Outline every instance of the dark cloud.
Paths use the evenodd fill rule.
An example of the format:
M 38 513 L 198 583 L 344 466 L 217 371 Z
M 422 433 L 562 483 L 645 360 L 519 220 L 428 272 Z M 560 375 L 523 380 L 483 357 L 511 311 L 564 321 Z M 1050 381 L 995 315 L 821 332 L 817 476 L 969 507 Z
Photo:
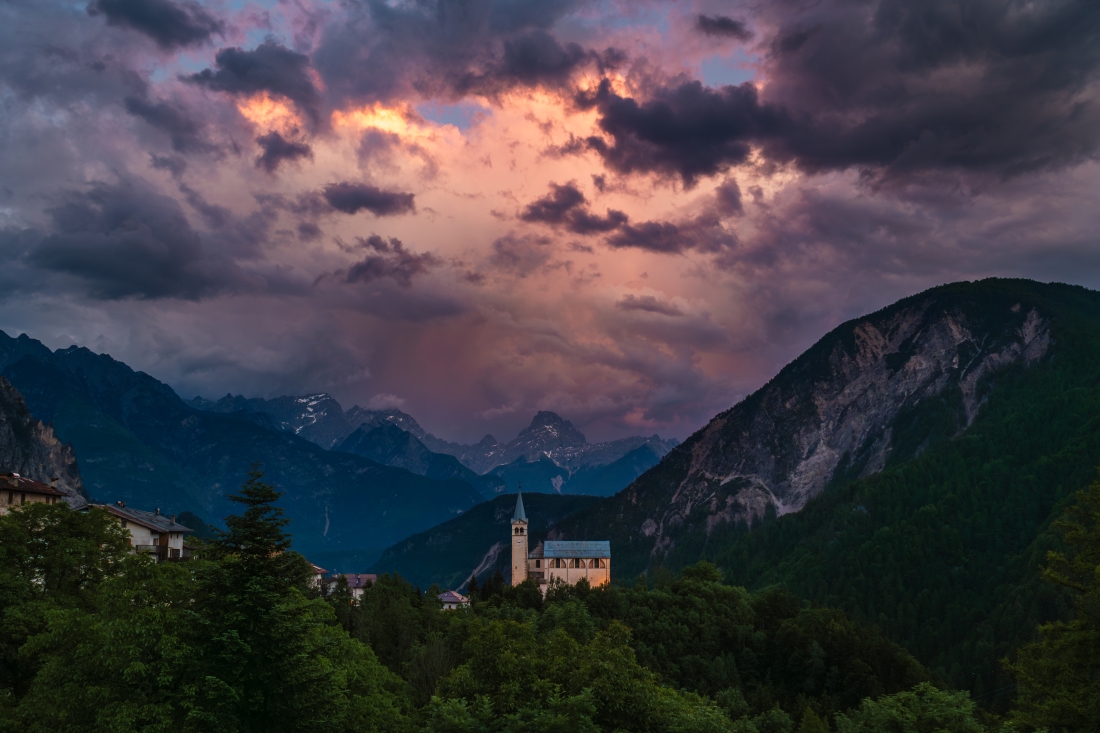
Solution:
M 103 14 L 110 25 L 128 27 L 145 34 L 151 38 L 162 48 L 168 50 L 203 43 L 213 35 L 224 31 L 224 23 L 195 2 L 173 2 L 169 0 L 94 0 L 88 6 L 88 13 L 94 15 Z
M 598 53 L 568 41 L 562 41 L 550 32 L 552 27 L 580 4 L 574 0 L 532 3 L 524 0 L 429 0 L 413 3 L 389 3 L 377 0 L 348 5 L 348 12 L 326 25 L 312 60 L 338 103 L 388 100 L 413 94 L 454 98 L 470 93 L 496 95 L 516 86 L 562 88 L 581 68 L 607 69 L 622 63 L 625 54 L 612 48 Z
M 627 294 L 614 304 L 617 309 L 630 311 L 632 310 L 649 312 L 674 317 L 679 317 L 684 315 L 682 311 L 674 305 L 665 301 L 659 300 L 654 296 L 648 295 L 636 296 L 632 294 Z
M 151 153 L 150 158 L 151 165 L 155 169 L 168 171 L 174 178 L 180 178 L 187 168 L 187 162 L 183 157 L 172 155 L 162 156 Z
M 599 216 L 589 212 L 586 198 L 574 183 L 559 185 L 551 183 L 551 193 L 529 204 L 520 215 L 521 219 L 528 222 L 537 222 L 564 227 L 573 233 L 585 235 L 610 232 L 627 223 L 628 217 L 620 211 L 608 209 L 606 216 Z
M 590 137 L 587 142 L 589 147 L 601 155 L 607 165 L 622 173 L 649 172 L 679 176 L 687 187 L 693 187 L 700 177 L 715 175 L 731 166 L 745 162 L 751 153 L 751 144 L 778 134 L 790 125 L 785 114 L 780 110 L 760 102 L 756 88 L 749 83 L 712 90 L 695 81 L 655 90 L 649 100 L 642 102 L 617 95 L 605 80 L 594 95 L 577 97 L 580 106 L 595 106 L 600 112 L 600 128 L 612 138 L 610 146 L 602 137 Z
M 208 150 L 212 146 L 202 137 L 203 126 L 191 116 L 180 106 L 168 101 L 159 101 L 153 102 L 138 96 L 130 96 L 124 99 L 124 107 L 128 113 L 143 120 L 151 126 L 162 131 L 168 135 L 173 149 L 179 152 Z
M 500 270 L 522 278 L 549 267 L 552 253 L 552 248 L 549 240 L 542 238 L 519 236 L 510 233 L 493 241 L 489 262 L 492 266 Z
M 564 88 L 578 69 L 591 65 L 602 71 L 622 63 L 622 53 L 611 49 L 603 55 L 585 49 L 577 43 L 561 43 L 547 31 L 537 30 L 503 41 L 503 53 L 485 64 L 484 68 L 459 75 L 452 82 L 455 93 L 464 95 L 472 93 L 493 94 L 518 86 L 529 87 Z
M 731 250 L 737 243 L 736 236 L 723 228 L 719 219 L 715 215 L 705 214 L 695 218 L 677 223 L 656 221 L 648 221 L 636 225 L 625 224 L 606 240 L 608 245 L 614 248 L 636 248 L 658 253 L 677 254 L 692 250 L 707 253 L 717 253 Z
M 520 216 L 524 221 L 549 223 L 556 224 L 563 223 L 575 208 L 586 205 L 586 199 L 583 193 L 573 184 L 559 185 L 551 183 L 552 192 L 546 196 L 528 205 Z
M 399 285 L 406 288 L 410 287 L 414 276 L 424 273 L 439 264 L 439 260 L 430 253 L 417 254 L 407 250 L 399 239 L 395 238 L 384 239 L 376 234 L 366 238 L 357 240 L 360 247 L 372 251 L 369 255 L 349 268 L 344 275 L 344 280 L 348 283 L 367 283 L 383 278 L 390 278 Z
M 254 94 L 262 91 L 282 96 L 294 102 L 316 124 L 320 119 L 321 97 L 311 78 L 309 57 L 286 48 L 269 39 L 253 50 L 247 51 L 237 47 L 224 48 L 218 51 L 215 57 L 216 71 L 208 69 L 184 78 L 188 81 L 213 90 L 236 94 Z
M 175 200 L 149 191 L 144 186 L 96 184 L 88 192 L 71 194 L 67 201 L 48 210 L 53 225 L 52 232 L 41 238 L 24 256 L 29 263 L 44 270 L 75 276 L 87 285 L 92 296 L 103 299 L 141 298 L 172 298 L 197 299 L 224 289 L 237 274 L 231 262 L 213 260 L 204 249 L 200 234 L 193 229 Z
M 598 108 L 601 128 L 611 140 L 593 136 L 587 142 L 613 170 L 679 176 L 686 186 L 745 162 L 755 146 L 773 163 L 792 163 L 809 172 L 859 167 L 876 180 L 896 180 L 927 172 L 958 170 L 1008 177 L 1029 171 L 1069 165 L 1095 157 L 1100 146 L 1100 103 L 1095 92 L 1100 63 L 1100 4 L 1087 0 L 1040 4 L 988 0 L 913 2 L 906 0 L 880 0 L 869 7 L 836 0 L 808 5 L 780 2 L 763 10 L 778 27 L 764 65 L 768 81 L 763 99 L 752 84 L 708 88 L 695 81 L 653 88 L 641 100 L 616 96 L 605 83 L 595 95 L 580 95 L 579 104 Z
M 292 162 L 308 158 L 312 159 L 312 148 L 307 144 L 285 139 L 278 131 L 272 131 L 256 139 L 262 150 L 262 154 L 256 158 L 256 165 L 273 174 L 283 162 Z
M 1095 91 L 1100 62 L 1100 4 L 1087 0 L 1040 3 L 992 0 L 930 0 L 923 2 L 880 0 L 867 10 L 836 1 L 799 12 L 775 14 L 780 25 L 767 60 L 768 100 L 782 105 L 801 121 L 767 150 L 774 160 L 792 160 L 810 171 L 858 166 L 877 169 L 883 177 L 901 177 L 920 172 L 949 169 L 991 173 L 1000 177 L 1070 164 L 1095 156 L 1100 138 L 1100 116 Z
M 312 222 L 300 222 L 297 227 L 298 236 L 303 241 L 315 241 L 321 238 L 323 232 L 317 224 Z
M 696 29 L 708 36 L 729 37 L 745 42 L 751 40 L 753 35 L 744 21 L 734 19 L 727 16 L 718 15 L 714 16 L 698 15 L 696 21 Z
M 740 216 L 744 214 L 741 191 L 736 181 L 731 178 L 721 184 L 716 189 L 716 202 L 718 210 L 722 213 L 736 216 Z
M 349 214 L 355 214 L 362 210 L 367 210 L 378 216 L 396 215 L 410 213 L 415 210 L 414 194 L 383 190 L 371 185 L 347 182 L 328 184 L 323 190 L 323 197 L 333 209 Z

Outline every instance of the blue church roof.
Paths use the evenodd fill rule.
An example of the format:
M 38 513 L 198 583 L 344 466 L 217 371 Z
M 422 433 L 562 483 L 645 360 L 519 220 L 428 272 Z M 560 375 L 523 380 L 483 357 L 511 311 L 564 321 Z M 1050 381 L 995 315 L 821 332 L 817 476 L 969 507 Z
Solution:
M 547 540 L 543 544 L 544 558 L 610 558 L 610 541 L 551 541 Z
M 517 493 L 517 502 L 514 515 L 512 521 L 528 521 L 525 512 L 521 493 Z

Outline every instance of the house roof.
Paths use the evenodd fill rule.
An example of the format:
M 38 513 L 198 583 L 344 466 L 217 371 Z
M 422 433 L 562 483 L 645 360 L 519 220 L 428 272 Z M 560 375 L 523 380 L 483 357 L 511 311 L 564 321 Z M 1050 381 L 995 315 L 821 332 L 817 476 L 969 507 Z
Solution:
M 377 574 L 367 574 L 345 573 L 343 574 L 337 574 L 336 578 L 341 575 L 347 580 L 349 589 L 360 589 L 377 582 Z
M 327 570 L 313 563 L 310 563 L 312 569 L 312 573 L 315 574 L 324 575 L 328 573 Z
M 556 541 L 548 540 L 542 543 L 543 554 L 544 558 L 610 558 L 610 541 Z
M 119 518 L 134 522 L 140 525 L 157 532 L 192 532 L 193 530 L 174 521 L 174 515 L 168 516 L 159 513 L 159 509 L 152 512 L 126 507 L 123 501 L 112 505 L 94 505 L 111 513 Z
M 13 472 L 12 473 L 0 474 L 0 490 L 16 491 L 54 497 L 65 497 L 64 493 L 49 485 L 21 475 Z
M 521 492 L 517 492 L 517 503 L 512 521 L 514 522 L 519 521 L 528 522 L 525 512 Z
M 448 590 L 438 595 L 439 600 L 444 603 L 448 603 L 465 604 L 469 602 L 469 598 L 452 590 Z

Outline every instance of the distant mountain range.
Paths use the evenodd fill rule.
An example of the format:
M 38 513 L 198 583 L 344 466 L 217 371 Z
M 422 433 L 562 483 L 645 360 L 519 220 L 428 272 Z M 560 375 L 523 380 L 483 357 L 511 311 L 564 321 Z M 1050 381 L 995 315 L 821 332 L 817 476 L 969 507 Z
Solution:
M 527 489 L 610 494 L 622 488 L 676 443 L 653 436 L 592 445 L 566 421 L 553 413 L 541 412 L 517 439 L 504 445 L 487 438 L 482 448 L 448 443 L 426 433 L 411 416 L 396 410 L 368 411 L 357 406 L 345 412 L 333 397 L 322 394 L 265 400 L 228 396 L 215 402 L 198 398 L 184 402 L 170 387 L 109 357 L 77 346 L 53 351 L 25 334 L 15 339 L 0 331 L 0 374 L 9 381 L 0 390 L 0 405 L 12 416 L 7 429 L 35 433 L 37 442 L 20 446 L 0 433 L 0 469 L 60 476 L 65 490 L 80 501 L 85 494 L 98 501 L 118 501 L 179 514 L 186 511 L 215 522 L 235 509 L 225 497 L 239 486 L 251 462 L 261 461 L 269 479 L 285 492 L 284 503 L 298 550 L 338 557 L 369 557 L 400 539 L 466 511 L 484 499 L 514 489 L 512 470 L 528 456 L 556 456 L 563 464 L 541 482 L 532 477 Z M 514 461 L 511 467 L 483 475 L 468 465 L 497 467 L 493 456 Z M 647 449 L 627 459 L 632 447 Z
M 563 481 L 574 471 L 611 464 L 642 446 L 648 446 L 658 460 L 677 445 L 679 441 L 661 439 L 658 435 L 633 437 L 593 444 L 567 420 L 550 411 L 540 411 L 517 437 L 508 443 L 500 443 L 490 434 L 474 445 L 449 442 L 429 433 L 411 416 L 397 409 L 370 410 L 355 406 L 346 411 L 326 392 L 302 396 L 289 396 L 267 399 L 228 395 L 216 401 L 197 396 L 186 403 L 195 409 L 222 414 L 268 416 L 276 429 L 293 433 L 328 449 L 347 450 L 371 457 L 391 454 L 390 449 L 380 449 L 365 441 L 365 435 L 373 428 L 386 425 L 395 426 L 413 437 L 429 452 L 452 456 L 477 475 L 483 475 L 500 466 L 520 462 L 536 462 L 545 456 L 566 472 Z M 374 441 L 392 441 L 396 436 L 392 432 L 377 435 Z M 425 460 L 410 455 L 397 460 L 413 463 Z M 534 490 L 559 491 L 549 483 Z M 354 431 L 361 435 L 347 443 Z M 413 446 L 409 450 L 422 454 L 421 449 Z M 637 455 L 630 465 L 639 464 Z
M 115 360 L 79 347 L 53 351 L 24 335 L 14 339 L 0 332 L 0 371 L 22 395 L 33 417 L 51 424 L 58 440 L 72 445 L 87 494 L 99 501 L 125 500 L 133 505 L 176 513 L 191 511 L 208 520 L 218 520 L 235 509 L 225 497 L 240 485 L 251 462 L 261 461 L 269 479 L 285 492 L 283 501 L 297 549 L 307 553 L 387 546 L 408 535 L 462 513 L 482 500 L 481 493 L 462 479 L 434 480 L 348 453 L 329 451 L 288 431 L 276 429 L 270 417 L 246 412 L 215 414 L 190 408 L 166 385 Z

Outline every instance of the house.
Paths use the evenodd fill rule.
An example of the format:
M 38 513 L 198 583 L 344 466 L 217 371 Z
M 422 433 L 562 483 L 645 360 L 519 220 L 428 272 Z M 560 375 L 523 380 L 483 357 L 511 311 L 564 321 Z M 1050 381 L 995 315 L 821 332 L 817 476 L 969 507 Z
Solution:
M 352 596 L 355 600 L 359 600 L 363 594 L 364 590 L 374 584 L 377 580 L 377 574 L 356 574 L 346 573 L 336 575 L 335 578 L 343 577 L 345 578 Z
M 108 512 L 118 519 L 122 527 L 127 530 L 130 536 L 130 543 L 135 553 L 147 553 L 155 556 L 158 562 L 186 560 L 190 558 L 190 550 L 184 546 L 184 534 L 194 531 L 175 522 L 175 515 L 166 516 L 160 513 L 159 508 L 151 512 L 126 507 L 126 502 L 119 501 L 112 505 L 93 505 Z
M 535 580 L 544 594 L 551 580 L 556 579 L 571 586 L 583 578 L 593 587 L 610 583 L 610 541 L 542 541 L 532 552 L 528 551 L 527 521 L 521 495 L 519 493 L 511 525 L 512 567 L 512 584 L 517 585 L 528 579 Z
M 455 610 L 459 608 L 469 607 L 469 598 L 452 590 L 449 590 L 437 596 L 442 604 L 443 610 Z
M 315 564 L 310 563 L 311 569 L 311 586 L 320 590 L 324 590 L 325 581 L 325 577 L 329 571 Z
M 13 472 L 0 475 L 0 516 L 7 514 L 13 508 L 30 503 L 38 503 L 55 504 L 64 499 L 64 494 L 54 487 Z

